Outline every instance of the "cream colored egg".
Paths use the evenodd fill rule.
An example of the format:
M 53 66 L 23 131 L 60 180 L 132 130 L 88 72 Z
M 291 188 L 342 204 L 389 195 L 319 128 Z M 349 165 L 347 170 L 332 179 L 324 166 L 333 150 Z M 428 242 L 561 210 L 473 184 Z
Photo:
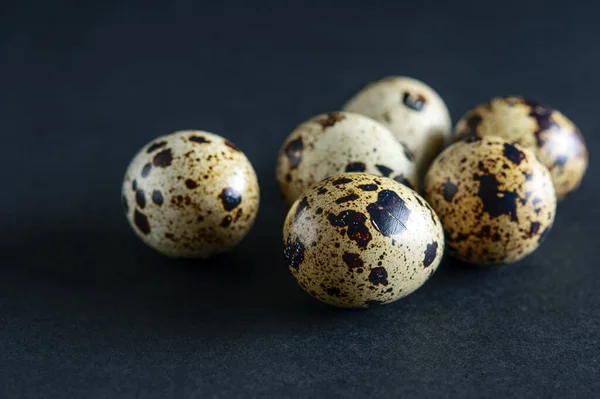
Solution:
M 122 200 L 127 219 L 138 236 L 152 248 L 170 257 L 205 258 L 232 248 L 247 234 L 254 222 L 259 206 L 259 186 L 252 165 L 243 153 L 231 142 L 215 134 L 194 130 L 177 132 L 157 138 L 143 147 L 135 156 L 127 169 L 122 187 Z
M 588 162 L 588 152 L 582 135 L 577 127 L 560 112 L 538 102 L 520 97 L 496 97 L 485 103 L 479 105 L 465 114 L 457 123 L 453 139 L 456 141 L 473 136 L 483 137 L 488 136 L 498 136 L 522 145 L 534 151 L 539 158 L 551 172 L 557 195 L 560 198 L 579 187 L 587 168 Z
M 423 82 L 409 77 L 392 76 L 371 83 L 361 90 L 344 105 L 343 110 L 365 115 L 380 122 L 389 129 L 400 142 L 404 144 L 413 155 L 418 169 L 422 175 L 430 163 L 449 141 L 451 130 L 451 118 L 447 107 L 437 92 Z
M 288 136 L 281 149 L 278 157 L 276 176 L 282 196 L 289 206 L 307 189 L 322 179 L 345 172 L 364 172 L 392 178 L 417 190 L 418 178 L 415 166 L 405 148 L 395 140 L 391 132 L 379 123 L 362 115 L 340 112 L 334 112 L 317 116 L 301 124 Z
M 289 211 L 284 226 L 285 257 L 291 272 L 302 288 L 312 296 L 326 303 L 341 307 L 362 308 L 377 304 L 386 304 L 407 296 L 423 285 L 438 267 L 444 252 L 444 237 L 440 221 L 430 206 L 415 192 L 406 186 L 391 179 L 363 173 L 344 173 L 321 181 L 295 202 Z
M 475 137 L 453 144 L 438 156 L 427 173 L 425 181 L 425 196 L 440 218 L 446 234 L 446 241 L 449 253 L 467 262 L 475 264 L 494 264 L 515 262 L 533 252 L 549 233 L 554 220 L 556 209 L 556 196 L 549 171 L 536 157 L 534 153 L 526 148 L 498 137 L 489 136 L 481 139 Z

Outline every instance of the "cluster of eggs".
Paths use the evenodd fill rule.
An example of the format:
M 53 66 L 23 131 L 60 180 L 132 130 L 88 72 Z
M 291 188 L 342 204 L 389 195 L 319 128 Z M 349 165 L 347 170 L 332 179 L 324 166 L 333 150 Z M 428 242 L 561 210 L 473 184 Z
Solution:
M 584 141 L 577 127 L 561 113 L 545 105 L 519 97 L 498 97 L 467 112 L 452 130 L 450 114 L 442 98 L 425 83 L 406 77 L 388 77 L 365 86 L 338 111 L 314 116 L 294 129 L 284 142 L 277 158 L 276 177 L 283 200 L 289 209 L 283 228 L 284 255 L 290 270 L 300 286 L 312 296 L 333 306 L 362 308 L 393 302 L 417 290 L 435 272 L 445 251 L 464 262 L 480 265 L 513 263 L 533 252 L 548 234 L 554 221 L 557 201 L 580 185 L 589 159 Z M 235 145 L 220 136 L 202 131 L 180 131 L 156 139 L 144 146 L 129 164 L 122 187 L 123 206 L 132 227 L 144 242 L 167 256 L 205 258 L 232 248 L 246 235 L 254 223 L 259 203 L 259 186 L 251 163 Z

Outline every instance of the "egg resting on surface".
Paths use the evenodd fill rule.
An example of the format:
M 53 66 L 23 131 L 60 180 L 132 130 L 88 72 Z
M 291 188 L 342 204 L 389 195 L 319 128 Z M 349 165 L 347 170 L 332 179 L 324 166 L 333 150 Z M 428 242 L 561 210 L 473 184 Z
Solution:
M 293 204 L 286 218 L 283 231 L 286 260 L 290 270 L 301 287 L 312 296 L 326 303 L 339 307 L 362 308 L 374 305 L 390 303 L 408 295 L 421 286 L 437 269 L 444 252 L 444 238 L 440 221 L 426 201 L 411 189 L 391 179 L 363 173 L 345 173 L 320 181 Z
M 577 127 L 560 112 L 535 101 L 513 96 L 514 97 L 495 97 L 488 102 L 480 105 L 469 111 L 457 122 L 453 139 L 457 141 L 472 136 L 498 136 L 517 143 L 533 150 L 542 162 L 550 170 L 558 198 L 562 198 L 570 192 L 578 188 L 587 168 L 588 160 L 588 152 L 582 135 Z
M 147 144 L 135 155 L 126 172 L 122 188 L 122 200 L 127 219 L 136 233 L 147 245 L 168 256 L 187 258 L 205 258 L 230 249 L 244 237 L 253 225 L 259 206 L 259 187 L 253 167 L 246 157 L 233 143 L 215 134 L 202 131 L 186 130 L 159 137 Z
M 369 84 L 361 90 L 342 107 L 343 111 L 353 112 L 365 115 L 380 122 L 390 130 L 397 139 L 407 147 L 414 157 L 419 173 L 423 174 L 428 166 L 438 153 L 442 150 L 449 140 L 451 132 L 451 119 L 447 106 L 437 92 L 423 82 L 409 77 L 391 76 Z
M 474 138 L 451 145 L 436 158 L 426 176 L 424 189 L 425 196 L 441 220 L 446 234 L 446 243 L 450 254 L 464 261 L 475 264 L 511 263 L 521 259 L 535 250 L 548 234 L 554 221 L 556 206 L 556 196 L 549 171 L 536 157 L 533 152 L 523 147 L 500 138 L 490 136 L 482 139 Z
M 305 190 L 322 179 L 345 172 L 364 172 L 392 178 L 413 188 L 418 188 L 418 178 L 416 169 L 409 152 L 399 143 L 394 138 L 389 130 L 376 121 L 361 115 L 341 112 L 333 112 L 314 117 L 298 126 L 288 137 L 279 152 L 276 175 L 281 194 L 287 205 L 291 205 Z

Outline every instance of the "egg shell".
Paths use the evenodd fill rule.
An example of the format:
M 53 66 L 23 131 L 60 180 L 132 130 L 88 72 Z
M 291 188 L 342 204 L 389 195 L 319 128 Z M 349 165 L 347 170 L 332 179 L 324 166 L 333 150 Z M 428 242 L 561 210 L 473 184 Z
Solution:
M 308 188 L 322 179 L 345 172 L 364 172 L 391 178 L 418 190 L 418 175 L 409 153 L 401 144 L 396 141 L 390 131 L 379 123 L 362 115 L 340 112 L 333 112 L 314 117 L 298 126 L 288 137 L 279 152 L 276 175 L 281 194 L 286 203 L 290 205 Z
M 582 135 L 577 127 L 566 117 L 558 111 L 550 107 L 522 97 L 495 97 L 488 102 L 479 105 L 465 114 L 456 124 L 453 140 L 457 141 L 469 137 L 498 136 L 518 143 L 534 151 L 545 166 L 550 170 L 558 198 L 562 198 L 570 192 L 578 188 L 586 171 L 588 163 L 588 152 Z
M 293 204 L 286 218 L 283 231 L 286 260 L 290 270 L 301 287 L 312 296 L 326 303 L 340 307 L 361 308 L 390 303 L 408 295 L 421 286 L 437 269 L 444 252 L 444 238 L 440 221 L 428 203 L 414 191 L 391 179 L 363 173 L 344 173 L 324 180 L 309 190 Z
M 391 76 L 371 83 L 362 89 L 343 106 L 342 110 L 362 114 L 378 121 L 388 128 L 400 142 L 404 144 L 414 156 L 419 173 L 423 174 L 428 166 L 449 141 L 452 126 L 449 112 L 447 106 L 437 92 L 423 82 L 413 78 L 401 76 Z
M 189 258 L 205 258 L 230 249 L 244 237 L 253 225 L 259 206 L 259 186 L 253 167 L 241 150 L 229 141 L 215 134 L 197 130 L 184 130 L 157 138 L 143 147 L 135 156 L 127 169 L 122 186 L 122 200 L 125 213 L 130 224 L 136 233 L 146 244 L 167 256 Z
M 490 136 L 482 139 L 474 138 L 453 144 L 438 156 L 427 173 L 425 181 L 425 196 L 440 218 L 446 234 L 446 242 L 449 253 L 460 259 L 473 264 L 486 264 L 509 263 L 517 261 L 534 251 L 549 233 L 554 220 L 556 208 L 556 196 L 549 171 L 530 150 L 501 138 Z

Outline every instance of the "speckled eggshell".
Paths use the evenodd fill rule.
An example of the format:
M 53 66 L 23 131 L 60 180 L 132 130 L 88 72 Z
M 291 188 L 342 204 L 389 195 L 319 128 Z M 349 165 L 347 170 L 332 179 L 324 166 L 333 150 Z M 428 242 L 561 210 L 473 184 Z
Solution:
M 391 76 L 374 82 L 366 86 L 347 102 L 342 109 L 345 111 L 363 114 L 380 122 L 389 129 L 400 142 L 406 145 L 409 150 L 414 156 L 419 173 L 424 173 L 427 167 L 449 141 L 451 130 L 451 118 L 447 107 L 441 97 L 431 87 L 420 81 L 412 78 Z
M 312 296 L 326 303 L 340 307 L 363 308 L 378 304 L 387 304 L 410 294 L 422 285 L 436 271 L 444 251 L 444 239 L 441 224 L 431 207 L 416 192 L 393 180 L 364 173 L 344 173 L 321 181 L 293 204 L 287 216 L 284 227 L 285 258 L 290 269 L 300 286 Z
M 362 115 L 340 112 L 334 112 L 317 116 L 301 124 L 288 136 L 281 149 L 278 157 L 276 174 L 281 194 L 287 204 L 290 205 L 308 188 L 322 179 L 345 172 L 364 172 L 392 178 L 412 188 L 418 189 L 418 175 L 410 154 L 401 144 L 396 141 L 390 131 L 379 123 Z
M 479 105 L 465 114 L 458 122 L 455 128 L 454 139 L 456 141 L 473 136 L 499 136 L 518 143 L 534 151 L 539 158 L 551 172 L 557 195 L 560 198 L 579 187 L 588 165 L 588 152 L 583 138 L 578 128 L 560 112 L 549 107 L 521 97 L 495 97 L 487 103 Z
M 248 233 L 255 219 L 259 204 L 259 186 L 252 166 L 244 154 L 231 142 L 217 135 L 202 131 L 177 131 L 156 139 L 146 145 L 135 155 L 126 172 L 122 188 L 122 201 L 127 218 L 137 235 L 152 248 L 170 257 L 205 258 L 230 249 Z
M 556 208 L 556 196 L 549 171 L 535 156 L 533 152 L 523 147 L 500 138 L 490 136 L 482 139 L 474 138 L 453 144 L 438 156 L 427 173 L 425 181 L 425 196 L 440 218 L 444 227 L 449 253 L 460 259 L 473 264 L 488 264 L 509 263 L 517 261 L 534 251 L 544 239 L 550 230 L 554 220 Z

